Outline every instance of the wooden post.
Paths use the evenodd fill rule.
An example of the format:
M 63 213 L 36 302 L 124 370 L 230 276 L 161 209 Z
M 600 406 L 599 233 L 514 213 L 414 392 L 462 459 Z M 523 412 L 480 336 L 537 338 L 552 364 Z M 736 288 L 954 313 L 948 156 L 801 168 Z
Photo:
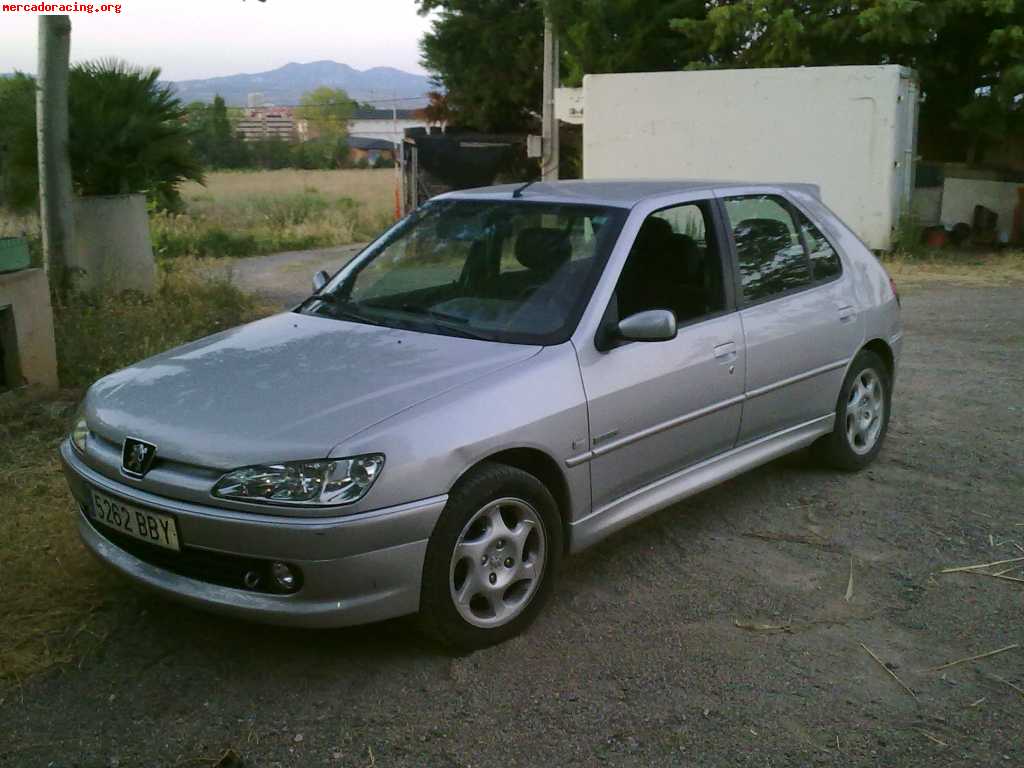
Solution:
M 68 15 L 40 15 L 38 30 L 37 132 L 40 214 L 45 265 L 51 282 L 64 292 L 68 287 L 68 269 L 73 241 L 72 185 L 69 152 L 68 90 L 71 25 Z

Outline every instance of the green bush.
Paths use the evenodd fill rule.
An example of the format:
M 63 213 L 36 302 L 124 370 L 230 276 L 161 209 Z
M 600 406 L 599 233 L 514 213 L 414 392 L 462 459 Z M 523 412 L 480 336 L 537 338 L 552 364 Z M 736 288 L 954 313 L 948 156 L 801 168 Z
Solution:
M 926 250 L 923 240 L 924 227 L 916 217 L 910 214 L 905 214 L 900 220 L 893 238 L 893 251 L 911 257 L 921 256 Z

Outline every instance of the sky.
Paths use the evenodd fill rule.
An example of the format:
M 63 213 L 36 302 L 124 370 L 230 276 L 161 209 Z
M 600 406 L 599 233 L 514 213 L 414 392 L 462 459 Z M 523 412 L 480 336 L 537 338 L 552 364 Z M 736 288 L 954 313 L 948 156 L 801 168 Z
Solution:
M 431 23 L 417 14 L 415 0 L 229 0 L 113 0 L 121 5 L 121 13 L 68 13 L 72 22 L 71 62 L 114 56 L 138 65 L 160 67 L 166 80 L 182 80 L 271 70 L 290 62 L 307 62 L 328 59 L 342 62 L 361 70 L 376 66 L 389 66 L 420 74 L 418 41 Z M 0 73 L 18 70 L 35 73 L 37 67 L 37 14 L 30 12 L 4 12 L 0 2 Z M 79 0 L 79 5 L 102 6 L 101 0 Z

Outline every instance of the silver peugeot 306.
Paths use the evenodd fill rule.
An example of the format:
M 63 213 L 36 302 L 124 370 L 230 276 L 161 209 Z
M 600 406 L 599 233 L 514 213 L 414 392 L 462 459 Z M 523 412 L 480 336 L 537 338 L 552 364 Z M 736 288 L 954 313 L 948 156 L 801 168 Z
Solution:
M 691 182 L 560 182 L 459 192 L 437 197 L 394 226 L 336 273 L 316 275 L 313 295 L 293 310 L 191 343 L 105 377 L 92 386 L 61 456 L 78 509 L 80 535 L 94 555 L 141 584 L 195 606 L 264 622 L 309 626 L 343 626 L 417 613 L 423 629 L 450 646 L 468 650 L 504 640 L 526 628 L 552 590 L 561 560 L 656 510 L 789 452 L 810 446 L 833 468 L 857 471 L 876 459 L 885 437 L 902 336 L 898 295 L 877 259 L 821 201 L 814 186 Z

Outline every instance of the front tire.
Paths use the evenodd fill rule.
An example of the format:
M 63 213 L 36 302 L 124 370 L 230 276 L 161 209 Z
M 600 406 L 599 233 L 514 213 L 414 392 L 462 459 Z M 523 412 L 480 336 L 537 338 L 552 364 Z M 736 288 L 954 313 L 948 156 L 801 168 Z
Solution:
M 549 490 L 535 476 L 510 466 L 488 463 L 472 471 L 456 485 L 429 541 L 424 565 L 419 618 L 421 629 L 450 649 L 466 652 L 497 644 L 522 632 L 533 621 L 552 591 L 562 555 L 562 533 L 557 506 Z
M 834 431 L 815 444 L 819 454 L 825 463 L 835 468 L 847 471 L 860 471 L 872 463 L 880 451 L 887 432 L 891 408 L 891 376 L 883 360 L 873 352 L 864 349 L 854 359 L 841 389 L 836 408 L 836 421 Z

